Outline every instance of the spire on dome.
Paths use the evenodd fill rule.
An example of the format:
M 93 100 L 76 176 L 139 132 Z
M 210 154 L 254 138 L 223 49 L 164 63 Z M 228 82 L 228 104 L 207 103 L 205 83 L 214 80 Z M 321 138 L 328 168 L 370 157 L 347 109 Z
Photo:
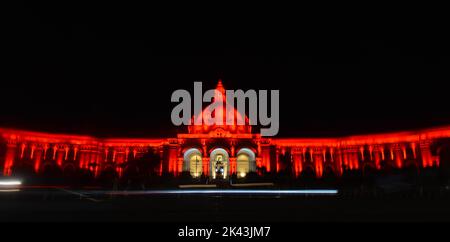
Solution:
M 225 89 L 222 83 L 222 81 L 223 80 L 219 79 L 217 84 L 216 89 L 217 90 L 223 94 L 225 94 Z
M 225 101 L 226 100 L 225 95 L 225 89 L 222 83 L 221 79 L 220 78 L 218 82 L 215 90 L 222 94 L 220 98 L 216 93 L 215 97 L 215 100 L 221 100 Z

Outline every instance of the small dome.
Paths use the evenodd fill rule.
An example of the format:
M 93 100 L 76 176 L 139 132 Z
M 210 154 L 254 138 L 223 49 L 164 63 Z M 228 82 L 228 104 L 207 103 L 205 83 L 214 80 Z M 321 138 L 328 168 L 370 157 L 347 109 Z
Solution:
M 225 89 L 223 85 L 221 80 L 219 80 L 215 90 L 216 92 L 214 100 L 223 100 L 223 104 L 221 108 L 214 110 L 211 116 L 217 120 L 218 118 L 223 120 L 221 125 L 211 124 L 213 125 L 209 125 L 204 121 L 210 116 L 209 113 L 208 106 L 197 116 L 193 115 L 192 120 L 193 124 L 188 127 L 190 133 L 208 133 L 215 130 L 220 129 L 227 131 L 231 133 L 251 133 L 251 127 L 248 119 L 245 115 L 240 113 L 232 106 L 226 102 Z M 194 125 L 197 120 L 198 123 L 199 119 L 202 119 L 202 125 Z M 228 125 L 227 122 L 227 118 L 230 119 L 233 117 L 232 124 Z M 244 123 L 244 125 L 239 125 L 240 123 Z

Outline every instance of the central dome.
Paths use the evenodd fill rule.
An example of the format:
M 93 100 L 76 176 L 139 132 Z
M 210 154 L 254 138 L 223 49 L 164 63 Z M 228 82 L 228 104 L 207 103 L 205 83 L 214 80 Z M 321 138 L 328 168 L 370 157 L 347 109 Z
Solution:
M 209 133 L 213 131 L 223 131 L 236 134 L 251 133 L 251 127 L 249 124 L 249 120 L 246 115 L 239 112 L 234 107 L 227 103 L 226 98 L 226 92 L 221 80 L 219 80 L 217 85 L 215 89 L 214 101 L 216 102 L 222 100 L 222 105 L 214 109 L 210 115 L 208 107 L 207 107 L 198 115 L 194 115 L 192 118 L 192 125 L 188 126 L 189 133 L 194 134 L 205 133 Z M 218 125 L 214 123 L 211 125 L 206 124 L 210 116 L 217 120 L 217 119 L 222 120 L 222 124 Z M 195 125 L 196 121 L 198 123 L 200 118 L 202 125 Z M 233 117 L 233 120 L 229 120 L 227 125 L 227 118 L 230 119 Z

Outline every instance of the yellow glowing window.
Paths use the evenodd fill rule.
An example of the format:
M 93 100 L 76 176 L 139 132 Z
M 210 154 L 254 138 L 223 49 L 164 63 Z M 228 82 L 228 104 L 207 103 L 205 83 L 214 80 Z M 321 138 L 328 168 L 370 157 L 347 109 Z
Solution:
M 245 177 L 248 172 L 249 172 L 250 168 L 250 160 L 248 155 L 244 154 L 240 154 L 237 158 L 237 175 L 240 177 Z
M 190 157 L 190 172 L 191 176 L 196 177 L 197 177 L 201 176 L 202 172 L 202 159 L 200 155 L 195 154 Z

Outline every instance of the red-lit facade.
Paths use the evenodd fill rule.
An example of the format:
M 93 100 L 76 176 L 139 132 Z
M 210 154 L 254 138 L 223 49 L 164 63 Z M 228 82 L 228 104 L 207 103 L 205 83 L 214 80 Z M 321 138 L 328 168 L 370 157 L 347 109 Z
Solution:
M 194 176 L 205 175 L 211 178 L 216 178 L 218 163 L 223 170 L 221 174 L 226 178 L 232 174 L 244 175 L 249 172 L 266 172 L 273 173 L 288 170 L 297 178 L 306 170 L 312 171 L 319 178 L 326 172 L 332 172 L 338 176 L 342 174 L 344 169 L 354 170 L 363 169 L 368 166 L 377 169 L 382 169 L 382 164 L 397 168 L 413 166 L 419 168 L 439 166 L 441 147 L 450 140 L 450 126 L 415 131 L 333 138 L 265 138 L 253 133 L 246 117 L 235 112 L 235 120 L 245 119 L 246 125 L 194 126 L 188 127 L 188 133 L 179 134 L 173 138 L 147 139 L 103 139 L 87 136 L 53 134 L 0 128 L 0 165 L 4 176 L 12 175 L 14 165 L 26 162 L 33 166 L 35 172 L 39 174 L 50 167 L 58 167 L 63 171 L 67 169 L 89 169 L 96 176 L 108 169 L 114 169 L 119 176 L 123 174 L 124 164 L 152 149 L 160 155 L 162 161 L 159 170 L 160 174 L 169 173 L 178 176 L 184 171 L 189 172 Z M 216 90 L 224 91 L 220 82 Z

